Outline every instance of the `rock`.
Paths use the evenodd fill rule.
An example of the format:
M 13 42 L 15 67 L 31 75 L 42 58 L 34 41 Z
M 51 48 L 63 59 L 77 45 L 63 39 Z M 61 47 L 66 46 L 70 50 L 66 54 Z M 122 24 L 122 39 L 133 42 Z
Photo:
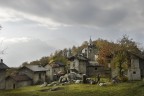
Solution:
M 58 86 L 60 84 L 55 84 L 52 86 Z
M 47 82 L 45 82 L 41 85 L 39 86 L 41 87 L 46 87 L 47 86 Z
M 63 77 L 62 80 L 62 82 L 67 82 L 67 78 L 65 77 Z
M 60 89 L 59 87 L 55 87 L 50 89 L 52 91 L 56 91 Z
M 59 84 L 62 86 L 63 86 L 66 84 L 64 83 Z
M 63 80 L 64 76 L 61 76 L 59 79 L 59 83 L 62 83 L 62 78 Z
M 53 86 L 53 84 L 49 84 L 46 86 Z
M 75 84 L 79 84 L 83 81 L 80 80 L 77 80 L 76 79 Z
M 96 84 L 96 81 L 92 80 L 91 79 L 90 84 Z
M 59 79 L 59 83 L 66 83 L 66 82 L 70 84 L 71 83 L 75 83 L 76 79 L 77 80 L 82 80 L 82 75 L 78 74 L 74 72 L 70 72 L 72 73 L 65 74 L 65 75 L 60 77 Z M 78 82 L 79 81 L 77 81 L 77 82 Z
M 106 86 L 108 84 L 104 83 L 99 83 L 99 86 Z
M 68 82 L 68 78 L 66 74 L 65 76 L 61 76 L 59 79 L 59 83 L 61 83 Z
M 53 82 L 51 83 L 46 85 L 49 86 L 55 86 L 59 85 L 59 82 Z

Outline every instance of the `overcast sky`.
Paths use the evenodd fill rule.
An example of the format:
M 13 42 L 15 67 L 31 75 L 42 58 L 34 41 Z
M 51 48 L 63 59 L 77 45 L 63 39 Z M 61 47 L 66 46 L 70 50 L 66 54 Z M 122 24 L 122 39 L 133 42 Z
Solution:
M 106 39 L 111 41 L 115 41 L 121 38 L 125 34 L 129 35 L 129 37 L 133 38 L 137 42 L 143 45 L 144 38 L 144 0 L 0 0 L 0 24 L 3 27 L 0 31 L 0 50 L 7 48 L 6 49 L 5 54 L 0 56 L 8 66 L 19 66 L 25 61 L 30 61 L 34 60 L 39 59 L 43 56 L 47 56 L 55 50 L 60 49 L 72 47 L 74 45 L 78 46 L 84 41 L 89 40 L 90 35 L 94 41 L 99 38 Z

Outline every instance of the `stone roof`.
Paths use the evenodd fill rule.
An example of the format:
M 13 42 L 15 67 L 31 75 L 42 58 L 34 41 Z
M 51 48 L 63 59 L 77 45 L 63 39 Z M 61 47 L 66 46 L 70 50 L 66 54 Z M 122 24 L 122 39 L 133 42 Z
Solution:
M 86 67 L 104 67 L 104 66 L 97 63 L 88 63 L 90 64 Z
M 60 62 L 54 62 L 49 65 L 52 66 L 54 68 L 60 67 L 64 67 L 66 65 Z
M 6 78 L 6 80 L 10 78 L 11 78 L 16 81 L 18 82 L 21 81 L 26 81 L 33 80 L 26 75 L 24 74 L 22 75 L 9 76 Z
M 141 55 L 143 54 L 138 54 L 130 52 L 128 53 L 132 55 L 134 55 L 130 57 L 132 58 L 134 56 L 139 58 L 144 60 L 144 56 Z
M 75 55 L 77 56 L 72 56 L 67 59 L 74 61 L 72 60 L 77 59 L 83 61 L 88 61 L 88 58 L 85 57 L 81 55 Z
M 47 71 L 47 69 L 40 65 L 25 65 L 27 66 L 23 66 L 35 72 L 40 71 Z
M 0 65 L 0 70 L 3 69 L 8 69 L 9 67 L 5 64 L 4 64 L 2 59 L 1 58 Z

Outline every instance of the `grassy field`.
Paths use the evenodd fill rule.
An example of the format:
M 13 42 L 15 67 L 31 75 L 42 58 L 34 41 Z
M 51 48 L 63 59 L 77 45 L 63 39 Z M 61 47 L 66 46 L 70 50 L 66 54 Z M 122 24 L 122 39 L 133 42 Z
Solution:
M 52 87 L 45 87 L 41 88 L 40 86 L 33 86 L 25 87 L 13 90 L 1 90 L 0 92 L 0 96 L 144 96 L 144 81 L 136 81 L 138 82 L 121 83 L 113 85 L 105 86 L 92 85 L 86 84 L 73 84 L 69 85 L 59 86 L 59 90 L 55 91 L 52 91 L 48 90 Z

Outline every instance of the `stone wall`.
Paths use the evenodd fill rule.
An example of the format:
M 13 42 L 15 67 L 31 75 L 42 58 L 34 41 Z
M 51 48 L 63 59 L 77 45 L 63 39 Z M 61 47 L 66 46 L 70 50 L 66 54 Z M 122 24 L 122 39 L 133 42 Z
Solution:
M 49 82 L 53 81 L 53 80 L 52 67 L 48 64 L 44 67 L 47 69 L 46 74 L 46 78 L 47 76 L 46 80 Z
M 128 72 L 128 80 L 141 80 L 141 78 L 140 69 L 136 68 L 138 69 L 129 69 Z
M 50 82 L 51 82 L 55 79 L 55 75 L 59 74 L 57 73 L 61 71 L 61 72 L 65 72 L 65 71 L 64 67 L 51 67 L 50 65 L 46 65 L 45 68 L 49 70 L 46 71 L 47 80 Z
M 11 78 L 10 78 L 6 80 L 6 89 L 13 89 L 26 86 L 30 86 L 32 83 L 32 81 L 31 80 L 27 81 L 21 81 L 17 82 Z
M 5 79 L 6 71 L 4 70 L 0 70 L 0 89 L 5 89 Z
M 70 63 L 70 69 L 77 69 L 75 70 L 79 71 L 79 61 L 80 60 L 76 59 L 74 61 Z
M 24 67 L 25 68 L 23 68 L 19 70 L 19 74 L 21 75 L 25 74 L 26 75 L 30 78 L 33 79 L 34 74 L 33 76 L 34 72 L 29 69 Z
M 92 67 L 87 67 L 87 75 L 91 77 L 92 76 L 97 76 L 99 74 L 102 76 L 110 76 L 111 74 L 111 70 L 109 69 L 107 69 L 103 67 L 91 66 Z
M 19 74 L 22 75 L 20 74 L 25 74 L 33 80 L 33 84 L 41 83 L 45 82 L 46 78 L 46 72 L 44 71 L 34 72 L 30 70 L 27 68 L 23 68 L 19 70 Z
M 46 72 L 40 72 L 42 71 L 38 72 L 34 72 L 33 79 L 32 77 L 33 81 L 33 84 L 37 84 L 45 82 L 46 78 L 45 79 L 46 75 Z
M 79 64 L 79 73 L 84 74 L 86 74 L 86 62 L 82 61 L 80 61 Z

